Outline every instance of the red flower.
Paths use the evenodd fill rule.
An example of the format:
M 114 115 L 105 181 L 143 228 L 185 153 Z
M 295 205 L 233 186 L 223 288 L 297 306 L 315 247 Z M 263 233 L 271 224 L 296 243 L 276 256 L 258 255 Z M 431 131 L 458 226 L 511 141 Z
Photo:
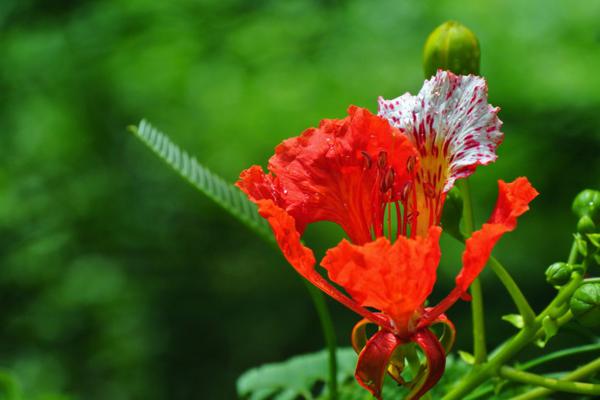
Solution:
M 408 126 L 405 133 L 391 126 L 386 120 L 360 108 L 349 107 L 349 116 L 342 120 L 323 120 L 320 125 L 280 144 L 269 162 L 269 175 L 256 165 L 243 172 L 237 184 L 259 207 L 259 212 L 270 224 L 284 256 L 300 274 L 326 293 L 365 318 L 354 327 L 353 344 L 360 353 L 356 373 L 357 381 L 379 399 L 386 370 L 399 383 L 411 386 L 410 398 L 419 398 L 439 380 L 445 367 L 445 355 L 454 340 L 454 327 L 443 313 L 463 295 L 485 265 L 493 247 L 502 234 L 516 228 L 516 218 L 528 209 L 528 204 L 537 194 L 525 177 L 508 184 L 500 181 L 498 202 L 490 220 L 467 241 L 463 259 L 463 267 L 456 279 L 456 288 L 437 306 L 425 309 L 423 305 L 433 288 L 440 257 L 439 240 L 441 229 L 438 224 L 444 198 L 454 179 L 467 175 L 473 168 L 495 158 L 474 147 L 475 155 L 456 143 L 461 125 L 490 134 L 491 130 L 475 122 L 465 123 L 458 114 L 447 108 L 456 95 L 473 96 L 456 81 L 453 74 L 440 73 L 433 79 L 450 80 L 450 92 L 435 91 L 432 96 L 443 96 L 449 103 L 441 101 L 442 112 L 428 105 L 429 97 L 409 102 L 425 110 L 425 116 L 413 109 L 410 113 L 414 129 L 413 136 Z M 321 263 L 331 280 L 343 288 L 345 293 L 335 287 L 316 270 L 313 252 L 300 242 L 301 235 L 309 223 L 325 220 L 335 222 L 343 228 L 349 238 L 328 251 Z M 403 365 L 402 347 L 410 343 L 418 345 L 427 357 L 428 367 L 409 384 L 401 376 Z M 446 325 L 449 335 L 440 342 L 428 327 L 438 323 Z M 365 326 L 371 321 L 381 329 L 367 341 Z M 437 120 L 446 118 L 449 112 L 455 125 Z M 500 126 L 496 118 L 488 119 L 496 127 Z M 390 219 L 395 212 L 396 226 Z M 432 193 L 428 184 L 436 183 Z M 473 111 L 465 114 L 468 122 Z M 482 140 L 473 133 L 472 140 Z M 471 77 L 459 77 L 470 82 Z

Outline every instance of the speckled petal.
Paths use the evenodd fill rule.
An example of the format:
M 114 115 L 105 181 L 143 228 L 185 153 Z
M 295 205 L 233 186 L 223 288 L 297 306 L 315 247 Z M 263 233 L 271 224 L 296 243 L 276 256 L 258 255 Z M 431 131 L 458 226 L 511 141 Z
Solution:
M 487 85 L 484 79 L 475 75 L 463 76 L 440 70 L 432 79 L 427 80 L 417 96 L 413 96 L 407 93 L 393 100 L 385 100 L 379 97 L 379 115 L 387 119 L 393 126 L 403 129 L 420 152 L 423 162 L 422 169 L 425 169 L 425 158 L 444 158 L 445 162 L 438 163 L 448 169 L 441 174 L 447 178 L 442 182 L 444 193 L 449 190 L 456 179 L 468 176 L 474 171 L 477 165 L 483 165 L 493 162 L 497 158 L 496 149 L 503 139 L 503 135 L 500 131 L 502 123 L 496 115 L 500 108 L 491 106 L 487 101 Z

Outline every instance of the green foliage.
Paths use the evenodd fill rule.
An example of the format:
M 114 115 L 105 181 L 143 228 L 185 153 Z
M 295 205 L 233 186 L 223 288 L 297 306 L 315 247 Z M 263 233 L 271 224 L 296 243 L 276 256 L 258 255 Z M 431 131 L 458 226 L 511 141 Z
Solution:
M 268 241 L 273 241 L 273 236 L 266 220 L 259 215 L 256 209 L 256 205 L 248 200 L 247 196 L 235 187 L 229 184 L 200 164 L 195 157 L 190 156 L 170 140 L 168 136 L 157 130 L 143 119 L 137 127 L 130 127 L 130 130 L 163 160 L 191 184 L 211 199 Z
M 314 399 L 327 400 L 327 395 L 325 382 L 327 375 L 327 358 L 326 350 L 293 357 L 283 362 L 268 364 L 247 371 L 238 378 L 237 385 L 237 393 L 243 399 L 255 400 Z M 367 400 L 372 398 L 368 392 L 357 383 L 353 376 L 357 358 L 352 348 L 339 348 L 338 353 L 338 360 L 339 368 L 338 378 L 341 383 L 339 400 Z M 471 366 L 451 354 L 447 359 L 445 372 L 443 377 L 430 393 L 433 399 L 441 398 L 456 382 L 470 371 Z M 409 392 L 404 388 L 399 386 L 391 378 L 386 377 L 383 390 L 384 398 L 399 398 Z M 514 396 L 527 391 L 530 387 L 519 385 L 503 385 L 495 398 L 499 400 L 509 399 Z M 494 384 L 484 386 L 473 393 L 468 399 L 483 398 L 489 398 L 489 393 L 494 391 Z
M 325 396 L 327 392 L 325 382 L 328 375 L 327 351 L 323 350 L 319 352 L 297 356 L 281 363 L 268 364 L 247 371 L 237 380 L 237 389 L 238 395 L 252 400 L 271 399 L 275 400 L 294 399 L 301 395 L 305 399 L 311 399 L 321 396 Z M 352 379 L 357 358 L 356 354 L 352 348 L 339 348 L 337 352 L 338 368 L 338 381 L 343 382 Z
M 233 182 L 244 167 L 267 160 L 276 144 L 327 117 L 341 117 L 349 103 L 376 109 L 376 96 L 392 97 L 421 88 L 421 49 L 428 32 L 443 21 L 455 17 L 479 35 L 483 50 L 481 70 L 488 81 L 491 103 L 501 106 L 506 136 L 494 166 L 480 167 L 472 177 L 477 224 L 486 220 L 496 198 L 496 179 L 527 175 L 541 194 L 515 232 L 503 239 L 496 251 L 538 311 L 555 292 L 540 283 L 545 266 L 564 257 L 574 221 L 567 211 L 574 195 L 584 187 L 599 187 L 600 78 L 597 33 L 600 2 L 560 2 L 508 0 L 490 5 L 474 0 L 409 1 L 383 0 L 303 1 L 248 0 L 156 2 L 138 0 L 72 1 L 30 1 L 6 0 L 0 1 L 0 130 L 0 364 L 20 382 L 25 400 L 37 400 L 49 393 L 66 393 L 75 400 L 235 398 L 235 379 L 244 367 L 286 357 L 322 345 L 317 318 L 298 278 L 279 256 L 215 205 L 177 179 L 123 128 L 143 116 L 173 135 L 173 139 L 228 182 Z M 486 322 L 491 344 L 500 343 L 507 328 L 499 318 L 513 304 L 485 270 Z M 434 296 L 448 292 L 458 269 L 461 245 L 443 241 L 444 258 Z M 449 316 L 457 323 L 459 348 L 470 348 L 468 310 L 458 307 Z M 306 239 L 322 248 L 340 239 L 317 226 L 307 230 Z M 356 316 L 332 303 L 335 308 L 337 330 L 343 339 Z M 587 341 L 580 333 L 555 337 L 549 345 Z

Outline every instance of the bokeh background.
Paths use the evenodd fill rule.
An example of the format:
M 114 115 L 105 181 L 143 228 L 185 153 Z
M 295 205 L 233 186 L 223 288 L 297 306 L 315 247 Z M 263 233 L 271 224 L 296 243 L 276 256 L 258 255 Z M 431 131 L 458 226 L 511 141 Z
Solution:
M 495 252 L 514 275 L 538 310 L 554 294 L 542 276 L 546 265 L 566 258 L 575 221 L 570 212 L 570 200 L 580 189 L 600 186 L 600 1 L 477 1 L 260 0 L 148 1 L 134 0 L 76 1 L 3 0 L 0 4 L 0 367 L 15 374 L 27 399 L 235 399 L 235 377 L 248 368 L 323 347 L 318 319 L 300 279 L 276 252 L 175 175 L 125 129 L 146 117 L 223 178 L 233 182 L 241 170 L 254 163 L 265 164 L 276 144 L 327 117 L 343 117 L 349 103 L 376 109 L 376 96 L 395 97 L 406 91 L 417 92 L 422 84 L 421 49 L 428 32 L 447 19 L 457 19 L 477 33 L 482 47 L 482 72 L 488 80 L 490 101 L 501 108 L 506 136 L 495 165 L 478 169 L 472 180 L 477 219 L 481 223 L 494 205 L 497 180 L 527 175 L 541 193 L 516 231 L 504 238 Z M 486 271 L 483 281 L 490 344 L 497 344 L 514 330 L 498 316 L 514 311 L 510 300 L 494 276 Z M 448 291 L 459 265 L 459 248 L 447 238 L 435 298 Z M 463 303 L 449 312 L 459 328 L 459 349 L 470 350 L 469 305 Z M 349 330 L 358 317 L 330 301 L 341 345 L 347 345 Z M 311 227 L 306 240 L 321 252 L 339 240 L 328 225 Z M 581 340 L 592 333 L 573 326 L 549 346 Z

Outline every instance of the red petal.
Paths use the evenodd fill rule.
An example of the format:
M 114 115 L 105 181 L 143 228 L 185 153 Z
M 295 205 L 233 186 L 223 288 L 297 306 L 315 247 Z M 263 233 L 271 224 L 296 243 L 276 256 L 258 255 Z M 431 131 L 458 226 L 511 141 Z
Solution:
M 314 267 L 316 263 L 313 252 L 302 244 L 300 240 L 300 234 L 296 229 L 294 218 L 289 215 L 285 210 L 275 205 L 272 200 L 260 200 L 256 203 L 259 205 L 259 212 L 269 223 L 275 235 L 276 240 L 287 261 L 303 276 L 308 279 L 314 270 Z
M 416 377 L 415 385 L 405 400 L 418 400 L 434 386 L 440 379 L 444 373 L 445 367 L 446 357 L 442 346 L 434 334 L 428 329 L 423 329 L 416 332 L 410 339 L 419 345 L 423 351 L 427 360 L 427 367 L 424 375 L 420 377 Z
M 440 227 L 431 227 L 427 236 L 414 239 L 399 237 L 393 245 L 384 237 L 363 246 L 353 245 L 344 240 L 336 247 L 328 251 L 321 264 L 328 270 L 330 279 L 342 286 L 360 305 L 379 309 L 394 320 L 396 333 L 405 333 L 412 329 L 412 320 L 416 313 L 420 311 L 423 303 L 431 292 L 436 279 L 436 270 L 440 259 L 439 238 L 441 231 Z
M 323 278 L 314 268 L 316 263 L 313 252 L 302 244 L 300 240 L 300 234 L 296 229 L 296 225 L 294 219 L 284 210 L 274 204 L 272 200 L 258 200 L 259 212 L 269 223 L 275 235 L 276 240 L 287 261 L 305 278 L 320 289 L 355 312 L 381 326 L 390 327 L 388 319 L 381 315 L 374 314 L 363 308 L 354 301 L 343 294 Z
M 243 172 L 237 185 L 253 200 L 272 199 L 278 207 L 284 208 L 296 221 L 297 229 L 301 234 L 308 223 L 327 220 L 340 224 L 354 243 L 365 243 L 371 240 L 371 228 L 375 211 L 382 207 L 377 181 L 383 179 L 375 164 L 381 151 L 387 153 L 386 168 L 394 168 L 393 193 L 398 193 L 410 175 L 406 167 L 410 157 L 416 157 L 417 152 L 407 138 L 381 118 L 371 114 L 368 110 L 350 106 L 348 117 L 342 120 L 323 120 L 319 127 L 306 130 L 300 136 L 286 140 L 276 148 L 276 154 L 269 160 L 269 170 L 276 176 L 264 174 L 258 166 Z
M 456 279 L 456 284 L 461 290 L 466 291 L 471 283 L 480 273 L 486 264 L 496 243 L 504 233 L 514 230 L 517 224 L 517 218 L 529 209 L 528 205 L 538 194 L 526 178 L 521 177 L 508 184 L 503 181 L 499 180 L 499 194 L 496 206 L 488 222 L 478 231 L 474 232 L 466 242 L 466 248 L 463 254 L 463 267 Z
M 376 398 L 381 400 L 381 391 L 386 370 L 391 357 L 395 349 L 404 342 L 399 337 L 390 332 L 382 329 L 372 336 L 360 353 L 356 369 L 355 376 L 359 384 L 371 392 Z

